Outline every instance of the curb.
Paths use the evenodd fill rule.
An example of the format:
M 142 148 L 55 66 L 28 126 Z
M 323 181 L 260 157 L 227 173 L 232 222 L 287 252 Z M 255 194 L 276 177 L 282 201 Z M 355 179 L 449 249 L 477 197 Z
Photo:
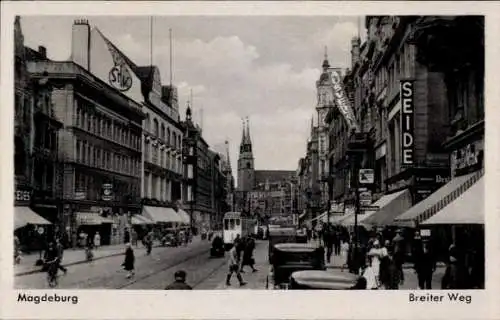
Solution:
M 43 272 L 42 269 L 33 269 L 35 270 L 24 271 L 17 273 L 14 274 L 15 277 L 22 276 L 30 275 Z M 99 260 L 116 256 L 124 255 L 124 252 L 120 252 L 118 253 L 114 253 L 105 255 L 98 257 L 94 257 L 91 261 L 95 261 Z M 65 267 L 82 264 L 84 263 L 88 263 L 90 261 L 84 260 L 79 260 L 77 261 L 72 262 L 62 265 Z M 155 245 L 157 246 L 153 246 L 153 248 L 163 247 L 160 245 Z
M 345 270 L 349 269 L 346 267 L 343 268 L 342 266 L 332 265 L 327 265 L 326 268 L 329 269 L 347 269 Z M 436 268 L 444 268 L 447 266 L 444 264 L 437 264 Z M 408 266 L 403 266 L 403 269 L 407 270 L 408 269 L 413 269 L 413 266 L 407 265 Z

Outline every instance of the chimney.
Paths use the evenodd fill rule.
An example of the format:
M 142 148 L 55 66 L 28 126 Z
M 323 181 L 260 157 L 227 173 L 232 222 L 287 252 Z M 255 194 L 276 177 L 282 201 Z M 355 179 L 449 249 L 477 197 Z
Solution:
M 72 43 L 71 60 L 85 69 L 88 70 L 90 69 L 90 27 L 88 21 L 80 19 L 74 21 L 72 28 Z
M 46 59 L 47 58 L 47 54 L 46 47 L 43 46 L 39 46 L 38 49 L 38 53 L 44 58 L 42 59 Z
M 352 59 L 351 63 L 352 63 L 351 67 L 354 67 L 356 63 L 358 63 L 360 59 L 360 48 L 361 42 L 359 37 L 353 37 L 351 41 L 351 59 Z

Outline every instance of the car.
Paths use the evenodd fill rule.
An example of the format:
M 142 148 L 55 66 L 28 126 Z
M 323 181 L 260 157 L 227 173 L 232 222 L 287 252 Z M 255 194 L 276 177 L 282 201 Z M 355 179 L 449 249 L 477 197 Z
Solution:
M 309 244 L 303 243 L 281 243 L 274 245 L 272 257 L 270 261 L 271 267 L 266 282 L 266 289 L 275 288 L 286 289 L 288 285 L 291 274 L 297 271 L 308 270 L 326 270 L 324 255 L 324 248 Z
M 270 226 L 268 236 L 269 245 L 268 258 L 270 262 L 272 259 L 273 251 L 275 245 L 282 243 L 307 243 L 307 236 L 302 236 L 297 233 L 297 229 L 293 227 L 278 227 L 280 226 L 274 227 Z
M 290 290 L 343 290 L 362 289 L 366 289 L 366 282 L 362 277 L 335 269 L 333 270 L 317 270 L 297 271 L 291 274 L 288 289 Z

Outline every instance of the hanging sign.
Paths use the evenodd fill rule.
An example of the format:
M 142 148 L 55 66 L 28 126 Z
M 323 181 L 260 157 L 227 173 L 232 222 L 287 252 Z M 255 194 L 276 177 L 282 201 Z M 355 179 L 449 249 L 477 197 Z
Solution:
M 339 70 L 331 70 L 331 77 L 333 85 L 334 96 L 336 100 L 336 105 L 339 110 L 342 114 L 350 130 L 353 131 L 358 132 L 359 128 L 355 118 L 355 116 L 349 100 L 345 92 L 341 75 Z
M 372 169 L 360 169 L 359 172 L 359 183 L 362 184 L 373 184 L 374 182 L 374 170 Z
M 106 201 L 110 201 L 113 200 L 113 185 L 111 184 L 103 184 L 102 188 L 103 190 L 102 200 Z
M 403 80 L 400 82 L 401 100 L 401 153 L 402 151 L 401 160 L 401 164 L 404 166 L 412 166 L 414 163 L 414 105 L 413 100 L 414 88 L 414 84 L 413 80 Z

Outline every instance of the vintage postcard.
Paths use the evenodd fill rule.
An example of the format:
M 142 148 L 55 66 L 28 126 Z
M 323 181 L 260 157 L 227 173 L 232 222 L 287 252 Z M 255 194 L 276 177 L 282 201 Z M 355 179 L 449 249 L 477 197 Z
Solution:
M 2 3 L 2 201 L 5 222 L 2 226 L 2 317 L 101 318 L 348 318 L 371 317 L 494 318 L 500 311 L 495 299 L 499 247 L 497 186 L 499 122 L 498 93 L 495 87 L 498 28 L 495 3 L 353 3 L 285 2 L 125 3 Z

